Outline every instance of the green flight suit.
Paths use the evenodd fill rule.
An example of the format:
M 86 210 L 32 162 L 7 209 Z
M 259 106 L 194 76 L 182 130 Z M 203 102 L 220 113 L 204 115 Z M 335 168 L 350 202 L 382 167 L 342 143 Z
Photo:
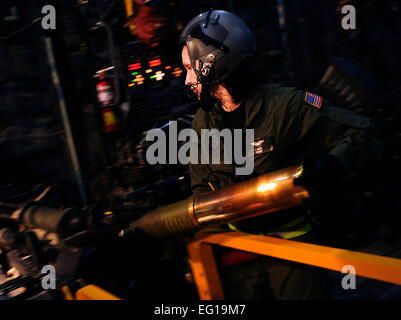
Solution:
M 313 102 L 305 91 L 278 85 L 269 84 L 255 87 L 244 102 L 245 116 L 244 129 L 254 129 L 255 140 L 262 138 L 271 142 L 272 147 L 254 156 L 254 172 L 249 178 L 297 164 L 296 160 L 298 156 L 307 150 L 325 150 L 339 159 L 348 173 L 356 170 L 368 160 L 379 160 L 383 151 L 381 143 L 371 134 L 372 122 L 367 118 L 334 106 L 324 99 Z M 260 260 L 229 268 L 225 272 L 225 287 L 230 288 L 228 297 L 237 298 L 309 299 L 328 298 L 328 286 L 321 270 L 267 257 Z M 250 233 L 281 236 L 288 239 L 314 242 L 306 232 L 311 229 L 303 210 L 295 208 L 237 222 L 231 227 Z M 221 163 L 217 164 L 200 164 L 200 159 L 197 164 L 189 164 L 192 191 L 194 194 L 207 192 L 227 186 L 237 181 L 233 165 Z M 200 138 L 200 129 L 223 129 L 222 115 L 217 103 L 209 113 L 199 108 L 191 125 Z M 242 290 L 238 289 L 238 282 L 243 283 Z M 260 273 L 265 273 L 267 277 L 260 277 Z M 223 149 L 220 156 L 223 160 Z

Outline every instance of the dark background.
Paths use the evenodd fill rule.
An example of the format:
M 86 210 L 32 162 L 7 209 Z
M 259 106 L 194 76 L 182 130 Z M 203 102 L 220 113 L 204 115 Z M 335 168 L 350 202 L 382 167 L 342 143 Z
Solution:
M 55 207 L 79 207 L 96 204 L 105 210 L 129 207 L 150 209 L 186 198 L 190 195 L 188 169 L 184 166 L 149 166 L 140 159 L 147 147 L 142 140 L 147 130 L 167 124 L 169 120 L 179 120 L 181 127 L 189 127 L 198 106 L 188 99 L 184 91 L 184 73 L 177 77 L 169 73 L 160 83 L 147 78 L 142 86 L 128 87 L 133 78 L 128 66 L 139 61 L 143 66 L 151 59 L 161 59 L 161 67 L 182 68 L 178 37 L 181 29 L 193 16 L 211 8 L 228 10 L 242 17 L 254 33 L 256 45 L 256 62 L 264 82 L 279 82 L 316 92 L 342 106 L 373 118 L 386 148 L 385 160 L 376 167 L 367 169 L 364 178 L 349 186 L 348 208 L 338 215 L 338 220 L 348 219 L 347 227 L 339 233 L 343 238 L 334 242 L 338 246 L 348 247 L 376 239 L 386 230 L 390 238 L 399 234 L 401 204 L 400 200 L 401 114 L 401 1 L 270 0 L 228 1 L 162 0 L 149 2 L 146 9 L 142 0 L 133 1 L 135 15 L 129 18 L 139 31 L 131 34 L 123 0 L 98 0 L 78 1 L 2 0 L 0 6 L 0 202 L 19 205 L 33 198 L 46 186 L 51 186 L 51 193 L 44 204 Z M 57 92 L 52 80 L 44 40 L 45 36 L 51 39 L 79 162 L 87 203 L 79 192 L 61 120 Z M 102 112 L 96 93 L 96 71 L 114 65 L 116 73 L 106 73 L 120 99 L 111 108 L 119 123 L 115 130 L 106 130 L 103 123 Z M 57 30 L 44 31 L 35 19 L 42 16 L 41 7 L 47 4 L 55 5 L 57 15 Z M 342 30 L 341 25 L 341 6 L 352 3 L 356 9 L 356 30 Z M 108 38 L 105 28 L 93 29 L 98 21 L 106 22 L 112 37 Z M 10 22 L 11 7 L 17 7 L 18 19 Z M 278 12 L 281 8 L 285 19 L 279 24 Z M 110 50 L 108 39 L 113 43 Z

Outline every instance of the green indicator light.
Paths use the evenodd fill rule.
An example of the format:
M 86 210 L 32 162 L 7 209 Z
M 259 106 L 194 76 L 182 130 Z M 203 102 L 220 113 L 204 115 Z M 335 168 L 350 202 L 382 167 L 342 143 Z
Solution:
M 136 80 L 131 80 L 131 83 L 135 81 Z
M 138 72 L 133 72 L 132 75 L 134 76 L 138 75 Z
M 149 78 L 152 79 L 156 78 L 156 76 L 154 75 Z

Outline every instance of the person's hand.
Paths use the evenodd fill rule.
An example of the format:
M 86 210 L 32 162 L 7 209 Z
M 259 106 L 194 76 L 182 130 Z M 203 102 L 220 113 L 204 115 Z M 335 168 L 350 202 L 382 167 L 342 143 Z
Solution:
M 319 158 L 308 158 L 303 161 L 303 171 L 302 175 L 294 180 L 294 186 L 304 186 L 311 196 L 313 198 L 320 198 L 328 196 L 332 193 L 336 192 L 336 188 L 338 188 L 345 171 L 339 159 L 332 155 L 326 155 Z

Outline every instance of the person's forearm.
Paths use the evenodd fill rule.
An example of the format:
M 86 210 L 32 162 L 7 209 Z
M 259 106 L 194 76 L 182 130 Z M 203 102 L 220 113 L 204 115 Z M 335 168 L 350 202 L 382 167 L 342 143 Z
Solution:
M 356 170 L 369 161 L 377 161 L 381 159 L 384 151 L 384 147 L 371 129 L 369 130 L 359 131 L 357 130 L 353 131 L 342 139 L 330 152 L 330 154 L 336 156 L 340 161 L 344 168 L 348 172 L 354 170 Z

